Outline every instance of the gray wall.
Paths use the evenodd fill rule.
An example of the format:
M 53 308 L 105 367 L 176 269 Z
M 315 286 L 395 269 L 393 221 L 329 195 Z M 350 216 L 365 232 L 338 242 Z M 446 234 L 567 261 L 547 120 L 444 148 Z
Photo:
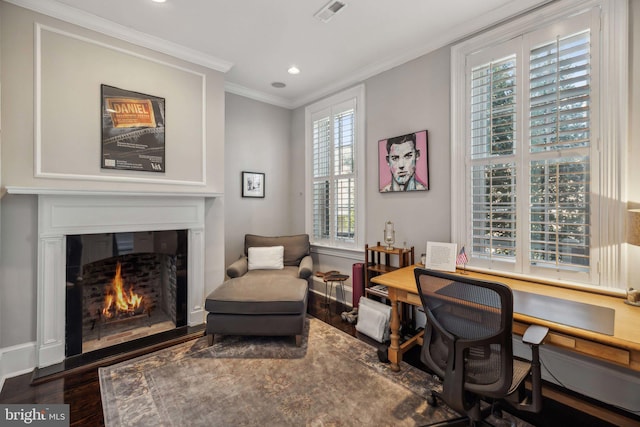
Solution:
M 6 187 L 65 189 L 96 191 L 132 191 L 186 193 L 223 193 L 224 186 L 224 77 L 221 73 L 93 32 L 4 2 L 0 2 L 0 74 L 2 90 L 1 109 L 2 136 L 1 159 L 3 194 Z M 100 118 L 99 83 L 112 83 L 132 90 L 144 80 L 141 75 L 157 72 L 167 78 L 157 80 L 148 76 L 145 82 L 145 92 L 160 96 L 166 94 L 168 102 L 200 115 L 194 119 L 174 110 L 166 123 L 175 130 L 184 129 L 189 138 L 167 130 L 167 174 L 100 170 Z M 13 351 L 10 358 L 8 348 L 26 348 L 36 340 L 37 254 L 37 195 L 4 194 L 0 202 L 0 364 L 0 379 L 3 374 L 3 364 L 22 350 Z M 64 79 L 66 62 L 75 63 L 74 51 L 63 46 L 78 45 L 78 40 L 68 36 L 50 33 L 42 47 L 42 58 L 49 56 L 48 65 L 42 68 L 43 88 L 53 89 L 51 82 L 59 78 L 66 91 L 60 96 L 60 103 L 70 114 L 66 116 L 56 109 L 47 89 L 43 93 L 41 114 L 43 127 L 42 148 L 46 154 L 59 149 L 56 165 L 48 161 L 43 162 L 44 171 L 68 174 L 57 178 L 35 177 L 35 84 L 36 68 L 34 46 L 34 27 L 36 23 L 81 36 L 118 49 L 107 52 L 104 45 L 82 44 L 83 69 L 71 79 Z M 222 198 L 208 198 L 205 204 L 205 292 L 224 277 L 224 204 Z M 95 67 L 105 55 L 132 77 L 129 87 L 126 73 L 115 76 Z M 206 164 L 205 184 L 189 186 L 186 182 L 201 177 L 203 160 Z M 85 85 L 89 85 L 93 94 L 86 100 Z M 60 63 L 50 60 L 51 51 L 58 55 Z M 202 117 L 203 94 L 206 101 L 206 117 Z M 120 180 L 116 182 L 103 179 L 115 176 Z M 207 158 L 203 159 L 201 154 L 204 143 Z M 184 73 L 175 66 L 195 72 Z M 195 122 L 197 129 L 186 131 Z M 80 178 L 79 174 L 89 175 L 88 179 Z
M 427 240 L 450 242 L 450 159 L 449 116 L 450 57 L 448 48 L 443 48 L 367 80 L 366 85 L 367 124 L 366 175 L 366 240 L 370 245 L 382 240 L 385 221 L 390 220 L 395 224 L 396 246 L 402 246 L 405 241 L 408 247 L 415 246 L 416 258 L 425 250 Z M 403 193 L 380 193 L 378 189 L 378 169 L 377 140 L 428 129 L 429 181 L 430 189 L 426 191 Z
M 415 246 L 416 259 L 424 252 L 427 240 L 450 241 L 451 216 L 450 193 L 456 190 L 450 187 L 450 150 L 455 141 L 450 141 L 450 47 L 444 47 L 405 64 L 365 80 L 367 117 L 366 132 L 366 232 L 365 239 L 370 245 L 382 240 L 384 222 L 391 219 L 395 224 L 397 246 L 407 241 L 407 246 Z M 381 194 L 377 188 L 377 140 L 423 129 L 427 129 L 429 133 L 429 159 L 430 191 L 406 194 Z M 640 67 L 640 1 L 630 1 L 629 74 L 630 84 L 629 139 L 626 196 L 630 206 L 640 207 L 640 168 L 634 167 L 640 157 L 640 75 L 637 71 Z M 627 271 L 621 275 L 629 285 L 638 289 L 640 273 L 640 248 L 627 245 Z M 296 156 L 304 156 L 304 106 L 293 111 L 292 134 L 292 148 Z M 346 266 L 344 260 L 333 257 L 319 255 L 317 259 L 324 269 L 336 268 L 345 270 Z M 296 171 L 294 179 L 297 191 L 304 192 L 304 168 Z M 304 211 L 304 201 L 296 192 L 292 201 L 295 211 Z M 304 230 L 304 217 L 294 224 Z
M 289 162 L 291 166 L 291 185 L 290 189 L 292 214 L 291 223 L 292 230 L 303 234 L 305 230 L 305 142 L 304 138 L 305 124 L 305 115 L 304 108 L 299 108 L 292 111 L 290 133 L 291 149 L 289 157 Z
M 366 134 L 366 240 L 370 245 L 381 240 L 384 222 L 391 219 L 396 225 L 397 245 L 406 241 L 408 246 L 415 246 L 416 258 L 424 252 L 427 240 L 450 241 L 451 216 L 450 195 L 455 189 L 450 188 L 450 150 L 455 141 L 450 141 L 450 53 L 448 46 L 365 80 L 367 117 Z M 422 129 L 429 130 L 429 147 L 430 191 L 409 194 L 382 194 L 378 192 L 376 183 L 378 178 L 376 144 L 379 139 Z M 633 167 L 640 157 L 640 75 L 637 71 L 640 67 L 640 1 L 630 1 L 629 74 L 630 83 L 628 156 L 626 197 L 631 207 L 640 207 L 640 168 Z M 627 245 L 626 258 L 626 270 L 621 276 L 628 286 L 638 288 L 640 273 L 640 247 Z M 304 106 L 293 111 L 292 132 L 292 148 L 295 156 L 304 156 Z M 318 254 L 316 261 L 322 270 L 333 269 L 348 270 L 349 266 L 345 259 Z M 300 193 L 304 194 L 304 168 L 296 171 L 294 182 Z M 304 200 L 296 191 L 293 196 L 292 205 L 296 211 L 304 212 Z M 304 217 L 295 223 L 298 228 L 304 229 Z M 354 254 L 352 262 L 363 261 L 363 255 L 358 259 Z
M 223 160 L 219 157 L 224 145 L 224 74 L 140 47 L 2 2 L 2 110 L 3 135 L 2 158 L 2 186 L 95 190 L 198 192 L 224 192 Z M 100 84 L 106 84 L 166 98 L 166 170 L 163 174 L 135 171 L 116 171 L 100 168 L 101 147 L 100 143 L 101 131 Z M 35 24 L 42 24 L 40 50 L 35 49 Z M 33 101 L 39 93 L 41 102 L 39 106 Z M 38 57 L 41 65 L 40 75 L 36 69 Z M 41 162 L 41 170 L 36 169 L 36 158 Z M 41 139 L 37 140 L 36 128 L 41 130 Z M 203 171 L 203 151 L 205 154 L 206 171 Z M 203 109 L 207 114 L 203 120 Z
M 227 92 L 225 106 L 225 175 L 226 179 L 225 190 L 225 265 L 229 265 L 242 254 L 245 234 L 249 233 L 274 236 L 304 232 L 304 229 L 293 228 L 291 218 L 304 213 L 292 211 L 291 200 L 292 170 L 295 164 L 302 163 L 299 158 L 292 160 L 290 142 L 291 110 L 267 104 L 236 95 Z M 265 198 L 241 198 L 241 175 L 242 171 L 258 172 L 265 173 Z
M 1 201 L 2 215 L 0 225 L 1 234 L 0 281 L 0 349 L 9 346 L 35 341 L 36 325 L 37 318 L 36 314 L 37 246 L 38 241 L 37 228 L 37 198 L 33 196 L 19 195 L 5 195 Z
M 375 76 L 365 81 L 366 115 L 366 133 L 365 240 L 369 245 L 374 245 L 383 238 L 384 223 L 389 220 L 395 223 L 396 237 L 396 246 L 402 246 L 405 241 L 407 246 L 415 246 L 416 261 L 425 250 L 427 240 L 450 241 L 450 159 L 449 116 L 450 57 L 449 48 L 443 48 Z M 428 130 L 428 145 L 430 190 L 410 193 L 380 193 L 378 187 L 378 159 L 377 154 L 378 140 L 425 129 Z M 352 254 L 349 258 L 318 254 L 314 258 L 319 270 L 335 269 L 350 273 L 351 263 L 364 261 L 364 252 Z M 304 230 L 304 166 L 295 169 L 292 208 L 301 215 L 295 217 L 294 223 L 297 228 Z M 293 111 L 292 131 L 292 149 L 295 157 L 304 158 L 304 115 L 304 106 Z

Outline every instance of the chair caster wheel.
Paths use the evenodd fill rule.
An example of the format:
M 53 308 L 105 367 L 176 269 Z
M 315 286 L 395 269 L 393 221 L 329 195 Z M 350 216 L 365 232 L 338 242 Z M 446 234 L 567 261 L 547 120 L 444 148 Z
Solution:
M 433 393 L 429 396 L 428 396 L 426 400 L 428 405 L 434 407 L 438 406 L 437 405 L 437 399 L 434 393 Z

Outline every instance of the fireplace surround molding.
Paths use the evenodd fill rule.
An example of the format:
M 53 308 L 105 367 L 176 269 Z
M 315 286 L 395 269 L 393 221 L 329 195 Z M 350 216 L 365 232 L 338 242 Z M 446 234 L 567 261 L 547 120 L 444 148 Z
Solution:
M 193 326 L 204 323 L 205 196 L 201 195 L 155 194 L 151 195 L 137 194 L 120 195 L 113 193 L 73 193 L 50 194 L 38 194 L 38 255 L 37 294 L 37 366 L 41 368 L 62 362 L 65 358 L 65 309 L 66 287 L 65 269 L 66 257 L 66 235 L 83 234 L 175 230 L 188 229 L 188 253 L 187 257 L 188 279 L 187 324 Z

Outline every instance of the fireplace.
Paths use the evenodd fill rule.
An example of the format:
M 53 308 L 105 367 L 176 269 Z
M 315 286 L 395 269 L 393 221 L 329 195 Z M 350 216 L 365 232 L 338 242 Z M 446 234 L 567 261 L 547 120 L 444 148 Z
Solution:
M 186 326 L 187 276 L 187 230 L 171 230 L 165 231 L 131 232 L 72 235 L 66 235 L 67 254 L 66 261 L 66 347 L 65 354 L 67 358 Z
M 128 193 L 119 194 L 77 191 L 63 191 L 52 194 L 38 194 L 38 270 L 36 362 L 38 369 L 64 362 L 67 355 L 82 352 L 82 340 L 73 342 L 68 338 L 67 323 L 68 305 L 82 300 L 83 286 L 77 286 L 79 276 L 84 283 L 84 272 L 87 268 L 101 270 L 103 275 L 115 273 L 118 259 L 125 276 L 129 275 L 128 269 L 133 257 L 146 253 L 155 253 L 163 267 L 157 267 L 161 272 L 171 270 L 173 262 L 177 271 L 176 287 L 186 289 L 176 304 L 176 324 L 195 326 L 204 324 L 205 197 L 196 195 Z M 82 244 L 91 239 L 103 240 L 92 253 L 82 254 L 75 264 L 76 271 L 67 271 L 67 254 L 78 241 L 78 235 Z M 121 324 L 104 322 L 100 327 L 101 341 L 113 333 L 112 328 L 120 328 Z M 79 320 L 75 327 L 85 327 L 88 335 L 97 334 L 95 325 L 92 333 L 90 324 L 95 318 Z M 74 296 L 67 302 L 68 287 L 76 290 Z M 184 246 L 185 253 L 171 252 L 173 247 Z M 180 234 L 175 245 L 166 236 Z M 154 306 L 173 304 L 160 298 L 160 302 L 153 302 Z M 136 319 L 148 328 L 147 318 Z M 91 265 L 102 260 L 103 265 Z M 151 237 L 150 232 L 162 234 Z M 169 255 L 170 259 L 163 259 L 162 255 Z M 147 266 L 147 270 L 157 269 Z

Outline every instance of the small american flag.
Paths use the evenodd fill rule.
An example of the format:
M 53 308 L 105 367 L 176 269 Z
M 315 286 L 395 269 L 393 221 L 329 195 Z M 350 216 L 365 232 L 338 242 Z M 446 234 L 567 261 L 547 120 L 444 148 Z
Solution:
M 467 262 L 468 264 L 468 258 L 465 251 L 465 247 L 463 246 L 459 252 L 456 259 L 456 265 L 466 265 Z

